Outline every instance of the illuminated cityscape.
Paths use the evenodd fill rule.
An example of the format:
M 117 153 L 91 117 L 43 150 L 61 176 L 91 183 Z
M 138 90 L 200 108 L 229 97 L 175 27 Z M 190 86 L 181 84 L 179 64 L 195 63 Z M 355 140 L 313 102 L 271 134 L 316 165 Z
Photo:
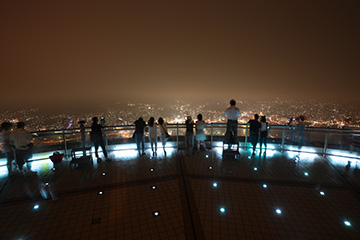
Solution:
M 85 120 L 90 127 L 92 116 L 106 116 L 106 126 L 132 125 L 134 121 L 142 116 L 146 121 L 152 116 L 156 118 L 160 117 L 164 117 L 168 123 L 184 123 L 186 116 L 191 116 L 196 119 L 197 114 L 201 113 L 204 117 L 207 123 L 223 123 L 227 121 L 223 113 L 229 102 L 225 101 L 221 102 L 196 104 L 179 100 L 164 104 L 154 104 L 129 102 L 109 104 L 103 104 L 100 112 L 91 112 L 83 114 L 65 113 L 53 114 L 43 113 L 38 109 L 25 110 L 14 112 L 7 111 L 0 114 L 1 121 L 8 120 L 12 122 L 25 121 L 29 130 L 34 131 L 52 130 L 73 129 L 79 127 L 76 121 Z M 344 126 L 356 129 L 360 127 L 360 107 L 346 104 L 324 103 L 316 101 L 278 101 L 260 101 L 254 102 L 242 101 L 238 101 L 237 105 L 241 111 L 240 124 L 246 123 L 256 113 L 267 116 L 269 123 L 273 125 L 287 125 L 291 117 L 303 115 L 306 119 L 306 125 L 310 127 L 343 128 Z

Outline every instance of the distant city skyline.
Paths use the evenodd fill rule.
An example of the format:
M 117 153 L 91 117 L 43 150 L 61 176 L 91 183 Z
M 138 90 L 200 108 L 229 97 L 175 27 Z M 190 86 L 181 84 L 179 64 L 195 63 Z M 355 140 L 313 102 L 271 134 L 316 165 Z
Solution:
M 145 1 L 60 1 L 18 1 L 2 0 L 0 4 L 0 71 L 2 82 L 0 98 L 0 111 L 25 108 L 58 108 L 74 110 L 93 107 L 95 102 L 115 102 L 128 100 L 142 102 L 164 102 L 180 99 L 191 101 L 226 101 L 232 98 L 246 101 L 283 99 L 294 100 L 310 100 L 340 102 L 349 101 L 359 104 L 360 74 L 359 62 L 360 48 L 359 14 L 360 2 L 355 0 L 339 1 L 235 1 L 169 1 L 165 0 Z

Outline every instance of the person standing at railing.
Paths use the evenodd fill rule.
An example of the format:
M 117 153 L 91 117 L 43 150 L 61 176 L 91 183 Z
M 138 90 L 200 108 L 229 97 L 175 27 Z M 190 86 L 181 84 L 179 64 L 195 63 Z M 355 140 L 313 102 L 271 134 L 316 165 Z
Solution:
M 227 118 L 227 129 L 225 135 L 225 142 L 228 143 L 228 149 L 231 149 L 231 145 L 233 144 L 237 144 L 238 143 L 237 134 L 238 118 L 240 115 L 240 111 L 236 106 L 235 108 L 236 102 L 234 99 L 231 99 L 230 102 L 230 107 L 228 107 L 225 111 L 225 115 Z
M 34 145 L 32 144 L 33 137 L 26 129 L 25 131 L 25 126 L 24 122 L 19 122 L 18 121 L 16 130 L 13 131 L 10 135 L 10 144 L 14 146 L 15 150 L 15 159 L 21 173 L 23 174 L 23 166 L 26 161 L 27 169 L 28 173 L 37 173 L 33 171 L 31 169 L 31 164 L 29 160 L 32 156 L 32 149 Z
M 96 158 L 99 163 L 101 162 L 101 158 L 99 158 L 98 151 L 99 146 L 101 146 L 103 153 L 104 156 L 107 162 L 111 160 L 108 158 L 107 150 L 106 150 L 104 141 L 102 133 L 103 124 L 105 124 L 105 120 L 103 116 L 99 125 L 98 123 L 98 119 L 97 117 L 93 117 L 92 120 L 93 122 L 91 128 L 90 136 L 90 140 L 94 143 L 95 153 Z
M 12 124 L 9 122 L 3 122 L 1 125 L 1 140 L 3 151 L 5 152 L 7 160 L 7 162 L 8 176 L 12 176 L 12 161 L 15 160 L 15 155 L 13 150 L 10 144 L 10 137 Z
M 185 144 L 187 149 L 187 153 L 189 156 L 192 152 L 194 145 L 194 122 L 191 117 L 192 116 L 188 116 L 186 121 L 185 123 L 186 127 L 185 140 Z
M 165 155 L 166 157 L 165 144 L 166 146 L 167 137 L 168 139 L 170 135 L 168 134 L 167 125 L 167 124 L 161 116 L 158 120 L 158 123 L 160 127 L 159 126 L 160 130 L 160 138 L 162 143 L 163 149 Z
M 135 126 L 135 140 L 137 145 L 137 149 L 140 156 L 145 155 L 145 141 L 144 132 L 146 125 L 145 121 L 142 120 L 144 119 L 140 117 L 139 119 L 134 122 Z M 141 145 L 141 150 L 140 148 Z
M 260 122 L 261 126 L 260 131 L 260 154 L 262 150 L 262 146 L 264 143 L 265 148 L 264 153 L 265 154 L 267 146 L 267 140 L 269 125 L 266 121 L 266 117 L 265 116 L 261 116 Z
M 254 116 L 254 119 L 248 121 L 248 125 L 250 126 L 250 140 L 252 144 L 253 148 L 253 152 L 252 155 L 254 156 L 255 154 L 256 146 L 259 139 L 259 133 L 261 126 L 260 122 L 258 120 L 260 115 L 256 114 Z
M 298 150 L 300 150 L 302 148 L 304 135 L 305 127 L 305 126 L 304 122 L 305 118 L 304 116 L 299 116 L 297 120 L 298 120 L 298 123 L 296 128 L 297 132 L 298 142 Z
M 86 156 L 85 144 L 86 142 L 86 137 L 85 124 L 84 126 L 85 122 L 86 121 L 82 120 L 77 123 L 80 125 L 81 142 L 81 146 L 83 149 L 83 156 Z
M 154 117 L 150 117 L 150 119 L 148 121 L 148 125 L 147 129 L 149 136 L 149 140 L 153 154 L 154 155 L 158 154 L 157 153 L 157 123 L 156 125 Z
M 204 132 L 205 126 L 206 128 L 206 124 L 203 120 L 203 118 L 202 114 L 198 114 L 197 118 L 196 127 L 196 138 L 195 136 L 197 143 L 197 147 L 198 153 L 200 150 L 200 145 L 202 144 L 205 150 L 207 149 L 205 144 L 206 136 Z

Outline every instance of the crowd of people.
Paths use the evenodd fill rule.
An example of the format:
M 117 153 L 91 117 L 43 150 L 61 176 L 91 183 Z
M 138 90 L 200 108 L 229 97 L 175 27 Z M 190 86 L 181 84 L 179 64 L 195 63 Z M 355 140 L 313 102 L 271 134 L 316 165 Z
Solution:
M 25 126 L 24 122 L 17 122 L 15 130 L 11 131 L 12 127 L 12 123 L 8 122 L 3 122 L 1 125 L 1 140 L 4 152 L 6 156 L 9 175 L 10 177 L 13 173 L 13 159 L 16 163 L 16 167 L 18 167 L 21 174 L 26 174 L 37 173 L 31 170 L 31 163 L 29 160 L 32 156 L 32 150 L 33 146 L 34 146 L 32 142 L 33 138 L 31 134 L 26 130 L 25 131 Z M 26 162 L 26 171 L 22 168 Z
M 12 124 L 4 121 L 1 125 L 1 141 L 7 160 L 7 165 L 10 176 L 12 173 L 12 163 L 14 159 L 21 173 L 23 173 L 23 166 L 26 162 L 27 172 L 32 172 L 29 160 L 32 154 L 32 143 L 33 137 L 25 128 L 24 122 L 18 122 L 15 130 L 12 131 Z M 163 151 L 166 157 L 166 144 L 171 137 L 168 130 L 166 121 L 160 116 L 156 122 L 154 117 L 150 117 L 147 123 L 141 117 L 134 122 L 135 128 L 133 136 L 136 143 L 138 152 L 140 156 L 145 155 L 145 132 L 147 132 L 153 156 L 157 155 L 157 144 L 158 136 L 162 144 Z M 207 151 L 207 147 L 205 142 L 206 138 L 204 130 L 207 124 L 203 119 L 202 114 L 198 114 L 195 122 L 190 115 L 187 117 L 185 123 L 186 128 L 185 137 L 185 143 L 187 154 L 190 155 L 194 149 L 200 152 L 201 146 Z M 255 152 L 258 141 L 260 144 L 260 152 L 264 146 L 266 152 L 269 126 L 266 120 L 266 117 L 255 114 L 253 119 L 248 121 L 250 133 L 250 141 L 252 144 L 253 156 Z M 223 142 L 228 145 L 229 150 L 233 144 L 238 144 L 238 119 L 241 115 L 240 111 L 236 106 L 236 102 L 233 98 L 229 103 L 229 107 L 224 111 L 227 118 L 227 127 Z M 93 117 L 92 122 L 90 136 L 90 140 L 93 144 L 98 162 L 102 162 L 97 150 L 101 147 L 104 157 L 106 161 L 112 161 L 108 157 L 102 130 L 105 124 L 105 118 L 101 117 L 100 122 L 98 117 Z M 304 117 L 300 116 L 297 120 L 297 132 L 303 133 L 298 135 L 299 148 L 301 148 L 303 140 L 303 134 L 305 128 L 304 121 Z M 86 135 L 85 130 L 85 121 L 79 121 L 82 146 L 85 150 Z M 290 119 L 289 126 L 291 126 L 295 119 Z

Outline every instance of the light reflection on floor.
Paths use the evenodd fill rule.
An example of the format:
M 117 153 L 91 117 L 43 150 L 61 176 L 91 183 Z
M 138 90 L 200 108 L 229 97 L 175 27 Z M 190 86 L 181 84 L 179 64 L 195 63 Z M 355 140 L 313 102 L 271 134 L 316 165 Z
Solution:
M 127 144 L 122 144 L 108 147 L 110 151 L 109 158 L 121 159 L 123 161 L 131 160 L 140 156 L 139 155 L 135 143 L 131 143 Z M 303 161 L 301 162 L 313 163 L 317 155 L 316 148 L 307 147 L 303 147 L 300 153 L 297 146 L 287 146 L 285 153 L 286 157 L 290 159 L 297 159 Z M 328 153 L 342 156 L 326 156 L 333 164 L 343 166 L 347 165 L 349 161 L 352 167 L 356 164 L 360 164 L 360 159 L 355 159 L 358 157 L 358 153 L 341 150 L 335 150 L 329 149 Z M 31 167 L 33 171 L 41 171 L 45 169 L 52 168 L 53 164 L 48 157 L 54 153 L 52 152 L 45 152 L 34 154 L 32 160 L 36 160 L 31 163 Z M 149 143 L 146 143 L 146 155 L 150 156 L 150 158 L 157 157 L 161 158 L 174 156 L 173 155 L 176 151 L 176 143 L 166 143 L 166 157 L 164 153 L 161 142 L 159 142 L 157 148 L 157 155 L 153 156 Z M 266 150 L 263 149 L 261 153 L 259 147 L 256 152 L 255 156 L 266 156 L 266 158 L 270 158 L 277 154 L 282 154 L 277 148 L 280 146 L 277 144 L 268 144 Z M 214 142 L 212 150 L 216 153 L 217 157 L 221 158 L 223 155 L 223 142 Z M 8 175 L 6 164 L 6 159 L 3 157 L 0 161 L 0 177 L 4 177 Z M 252 152 L 251 148 L 244 149 L 240 148 L 240 154 L 246 154 L 250 157 Z M 91 148 L 93 159 L 95 159 L 94 147 Z M 103 158 L 102 151 L 99 150 L 99 156 Z M 75 156 L 81 156 L 82 152 L 78 152 Z

